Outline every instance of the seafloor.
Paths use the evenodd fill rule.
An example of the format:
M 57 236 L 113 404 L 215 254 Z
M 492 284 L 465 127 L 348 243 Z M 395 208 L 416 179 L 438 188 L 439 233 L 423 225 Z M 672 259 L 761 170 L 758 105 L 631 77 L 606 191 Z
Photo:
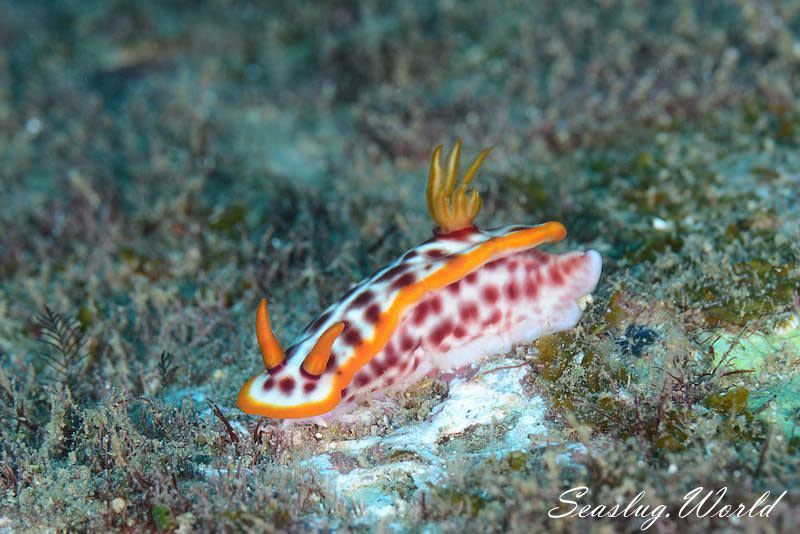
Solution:
M 548 518 L 562 491 L 579 486 L 591 488 L 585 504 L 626 503 L 642 490 L 649 506 L 666 505 L 673 514 L 659 518 L 651 531 L 799 531 L 800 527 L 800 203 L 800 99 L 800 3 L 764 1 L 420 1 L 416 2 L 88 1 L 37 2 L 0 0 L 0 531 L 483 531 L 637 531 L 645 518 Z M 548 251 L 594 248 L 605 258 L 601 283 L 578 328 L 492 358 L 471 375 L 447 381 L 435 376 L 384 402 L 359 409 L 360 423 L 284 428 L 236 409 L 236 393 L 245 380 L 262 368 L 254 337 L 254 311 L 260 298 L 269 296 L 275 331 L 284 342 L 352 284 L 431 234 L 423 188 L 432 147 L 463 137 L 468 157 L 493 145 L 478 181 L 484 199 L 481 226 L 561 220 L 571 234 Z M 785 495 L 767 517 L 677 516 L 687 490 L 728 488 L 724 503 L 753 503 L 764 491 Z

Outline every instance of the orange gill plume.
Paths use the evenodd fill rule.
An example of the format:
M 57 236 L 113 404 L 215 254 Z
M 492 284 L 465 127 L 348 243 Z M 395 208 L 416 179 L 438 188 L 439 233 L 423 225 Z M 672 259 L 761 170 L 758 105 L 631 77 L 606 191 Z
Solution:
M 478 191 L 467 189 L 484 159 L 491 149 L 486 149 L 478 155 L 468 169 L 457 189 L 456 183 L 461 151 L 461 140 L 457 140 L 447 159 L 447 171 L 445 176 L 440 163 L 441 145 L 436 148 L 432 157 L 427 188 L 427 200 L 430 213 L 442 232 L 446 234 L 455 231 L 471 226 L 474 218 L 481 209 L 482 201 Z
M 266 300 L 262 299 L 257 310 L 256 321 L 256 334 L 264 363 L 268 371 L 273 372 L 282 366 L 286 357 L 270 326 L 269 317 Z M 344 322 L 339 322 L 326 329 L 321 335 L 312 349 L 304 360 L 302 366 L 303 370 L 310 375 L 319 376 L 323 373 L 330 358 L 332 346 L 336 339 L 341 333 L 344 328 Z

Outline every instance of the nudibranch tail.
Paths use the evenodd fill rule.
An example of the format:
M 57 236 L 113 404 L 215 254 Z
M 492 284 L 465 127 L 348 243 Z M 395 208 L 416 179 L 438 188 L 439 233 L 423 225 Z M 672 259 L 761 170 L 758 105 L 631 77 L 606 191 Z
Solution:
M 271 370 L 281 365 L 285 360 L 285 354 L 274 334 L 270 326 L 269 317 L 266 300 L 262 299 L 258 307 L 256 318 L 256 333 L 263 360 L 267 370 Z
M 448 233 L 472 226 L 475 217 L 481 209 L 482 201 L 477 190 L 467 190 L 478 169 L 490 150 L 486 149 L 473 161 L 463 178 L 460 185 L 456 188 L 457 175 L 460 162 L 461 141 L 458 140 L 447 158 L 447 175 L 443 175 L 440 159 L 442 146 L 438 146 L 434 152 L 431 163 L 427 188 L 427 199 L 430 212 L 442 233 Z

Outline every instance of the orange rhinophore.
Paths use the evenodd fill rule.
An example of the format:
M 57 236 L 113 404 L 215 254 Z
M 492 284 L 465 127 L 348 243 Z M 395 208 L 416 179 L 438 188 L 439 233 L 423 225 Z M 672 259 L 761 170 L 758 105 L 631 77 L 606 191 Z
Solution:
M 432 238 L 403 254 L 400 258 L 355 286 L 306 327 L 284 353 L 270 327 L 266 303 L 262 301 L 257 311 L 256 332 L 266 370 L 248 381 L 239 392 L 238 403 L 244 412 L 276 418 L 330 418 L 349 409 L 362 400 L 408 384 L 433 371 L 451 369 L 509 350 L 513 344 L 530 342 L 543 334 L 573 328 L 582 314 L 577 302 L 595 289 L 601 272 L 601 256 L 594 251 L 550 255 L 534 247 L 565 238 L 566 230 L 559 222 L 481 230 L 472 224 L 481 207 L 480 195 L 469 187 L 488 150 L 481 153 L 470 166 L 460 183 L 457 178 L 461 145 L 457 141 L 442 170 L 439 146 L 433 153 L 427 190 L 428 207 L 437 225 Z

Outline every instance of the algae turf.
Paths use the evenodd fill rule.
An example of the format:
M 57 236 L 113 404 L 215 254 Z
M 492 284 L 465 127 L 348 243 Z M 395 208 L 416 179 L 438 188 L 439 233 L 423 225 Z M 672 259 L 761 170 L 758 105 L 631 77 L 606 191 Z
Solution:
M 797 326 L 800 302 L 798 100 L 794 90 L 800 12 L 793 3 L 735 2 L 413 2 L 276 2 L 32 2 L 0 0 L 0 443 L 0 530 L 129 531 L 343 530 L 528 531 L 532 523 L 557 531 L 636 530 L 642 523 L 623 518 L 551 519 L 547 515 L 564 489 L 586 484 L 596 503 L 620 502 L 646 490 L 649 501 L 679 508 L 683 494 L 694 487 L 729 488 L 728 500 L 751 502 L 764 491 L 790 491 L 768 520 L 660 518 L 658 527 L 696 531 L 799 528 L 800 440 Z M 466 158 L 493 144 L 477 184 L 484 198 L 481 226 L 561 220 L 571 235 L 550 250 L 597 249 L 605 258 L 602 282 L 577 328 L 493 358 L 470 373 L 431 378 L 328 427 L 283 428 L 235 409 L 236 391 L 260 366 L 252 319 L 259 298 L 269 297 L 277 338 L 288 340 L 352 284 L 430 235 L 422 189 L 432 147 L 463 137 Z

